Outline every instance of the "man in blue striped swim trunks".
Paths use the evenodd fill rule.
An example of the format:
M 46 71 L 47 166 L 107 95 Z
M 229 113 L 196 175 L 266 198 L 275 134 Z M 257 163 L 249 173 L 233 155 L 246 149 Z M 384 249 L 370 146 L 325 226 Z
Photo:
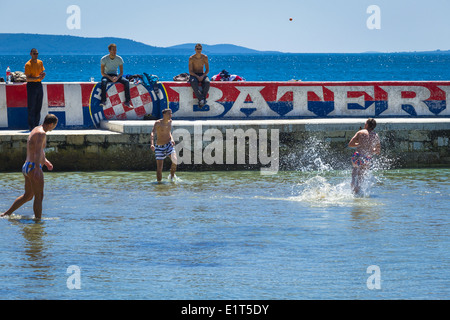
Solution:
M 58 118 L 52 114 L 48 114 L 45 118 L 43 124 L 34 128 L 29 135 L 27 142 L 27 157 L 22 169 L 25 180 L 25 191 L 23 195 L 18 197 L 7 211 L 0 216 L 6 216 L 11 214 L 25 203 L 34 198 L 33 208 L 35 219 L 40 220 L 42 215 L 42 205 L 44 193 L 44 177 L 42 169 L 44 164 L 50 170 L 54 169 L 52 163 L 46 159 L 44 151 L 46 144 L 46 133 L 52 130 L 57 126 Z
M 169 108 L 162 111 L 163 115 L 163 119 L 156 120 L 151 133 L 151 148 L 155 153 L 156 160 L 157 164 L 157 181 L 161 183 L 162 177 L 162 173 L 163 165 L 165 158 L 169 156 L 172 162 L 171 166 L 169 179 L 172 180 L 176 179 L 175 173 L 177 165 L 177 159 L 175 149 L 174 150 L 175 143 L 173 139 L 171 131 L 172 127 L 172 112 Z M 154 135 L 156 132 L 157 138 L 156 145 L 154 145 Z

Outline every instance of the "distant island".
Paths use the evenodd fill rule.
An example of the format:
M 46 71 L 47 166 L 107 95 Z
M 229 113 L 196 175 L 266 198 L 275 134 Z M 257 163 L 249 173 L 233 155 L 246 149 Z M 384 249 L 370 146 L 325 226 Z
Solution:
M 28 54 L 31 48 L 36 47 L 42 55 L 65 55 L 69 54 L 94 55 L 106 54 L 108 45 L 114 42 L 118 47 L 119 55 L 185 55 L 194 54 L 195 43 L 182 44 L 169 47 L 158 47 L 127 39 L 111 37 L 94 38 L 65 35 L 52 35 L 15 33 L 0 33 L 0 54 L 7 55 Z M 203 44 L 203 53 L 208 54 L 281 54 L 283 52 L 271 51 L 260 51 L 230 44 L 223 44 L 211 45 Z
M 52 35 L 38 34 L 16 33 L 0 33 L 0 55 L 15 55 L 28 54 L 31 48 L 36 47 L 42 55 L 99 55 L 106 54 L 108 45 L 111 43 L 117 44 L 120 55 L 190 55 L 194 53 L 195 43 L 189 43 L 166 47 L 161 47 L 153 46 L 132 40 L 128 39 L 113 37 L 83 37 L 67 35 Z M 289 54 L 285 52 L 271 51 L 260 51 L 244 47 L 231 44 L 222 44 L 210 45 L 202 43 L 204 54 L 230 55 L 251 54 L 259 55 L 270 54 Z M 390 53 L 425 54 L 450 54 L 450 50 L 438 50 L 431 51 L 388 52 L 379 52 L 373 51 L 361 52 L 361 54 L 383 54 Z

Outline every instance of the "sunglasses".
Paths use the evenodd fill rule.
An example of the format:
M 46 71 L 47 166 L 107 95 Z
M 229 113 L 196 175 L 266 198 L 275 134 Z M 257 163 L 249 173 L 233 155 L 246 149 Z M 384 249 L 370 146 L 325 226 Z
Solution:
M 32 55 L 38 55 L 40 53 L 34 52 L 33 51 Z

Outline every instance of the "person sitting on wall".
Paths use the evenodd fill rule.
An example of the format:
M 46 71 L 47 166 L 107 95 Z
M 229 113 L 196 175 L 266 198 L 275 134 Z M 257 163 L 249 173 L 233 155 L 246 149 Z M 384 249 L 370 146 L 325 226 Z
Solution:
M 198 105 L 201 109 L 207 102 L 206 99 L 209 91 L 210 85 L 210 80 L 207 75 L 209 71 L 209 66 L 208 57 L 202 53 L 202 44 L 196 44 L 195 49 L 196 53 L 194 55 L 190 56 L 188 66 L 190 78 L 189 77 L 190 84 L 198 101 Z M 200 82 L 202 87 L 200 91 L 199 86 Z
M 125 100 L 124 104 L 130 108 L 130 94 L 129 81 L 123 77 L 123 60 L 120 56 L 116 54 L 117 50 L 117 46 L 115 44 L 111 44 L 108 46 L 109 54 L 102 57 L 101 62 L 101 73 L 102 77 L 101 84 L 101 101 L 100 105 L 104 106 L 106 102 L 106 91 L 107 83 L 111 82 L 115 83 L 118 82 L 123 84 L 125 88 Z M 121 73 L 117 74 L 118 67 Z
M 219 74 L 215 75 L 210 79 L 213 81 L 245 81 L 245 79 L 239 76 L 234 74 L 230 75 L 228 71 L 224 70 L 222 70 Z

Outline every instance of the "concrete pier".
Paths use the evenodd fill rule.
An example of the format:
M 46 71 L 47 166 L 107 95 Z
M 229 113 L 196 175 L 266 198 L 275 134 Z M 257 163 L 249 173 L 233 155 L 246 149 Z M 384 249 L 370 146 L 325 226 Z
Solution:
M 276 160 L 279 170 L 317 169 L 318 163 L 327 165 L 333 169 L 350 169 L 349 158 L 354 151 L 346 146 L 357 130 L 364 125 L 366 118 L 330 118 L 324 119 L 247 120 L 173 120 L 173 133 L 180 159 L 179 170 L 209 170 L 250 169 L 273 166 Z M 112 121 L 101 121 L 101 129 L 79 130 L 56 130 L 48 133 L 46 153 L 47 158 L 53 163 L 56 171 L 127 170 L 155 170 L 156 166 L 154 155 L 150 148 L 150 134 L 153 128 L 154 121 L 138 120 Z M 376 130 L 382 140 L 382 152 L 378 160 L 387 168 L 448 167 L 450 163 L 450 118 L 379 118 Z M 0 171 L 18 171 L 26 158 L 26 142 L 29 132 L 21 130 L 0 130 Z

